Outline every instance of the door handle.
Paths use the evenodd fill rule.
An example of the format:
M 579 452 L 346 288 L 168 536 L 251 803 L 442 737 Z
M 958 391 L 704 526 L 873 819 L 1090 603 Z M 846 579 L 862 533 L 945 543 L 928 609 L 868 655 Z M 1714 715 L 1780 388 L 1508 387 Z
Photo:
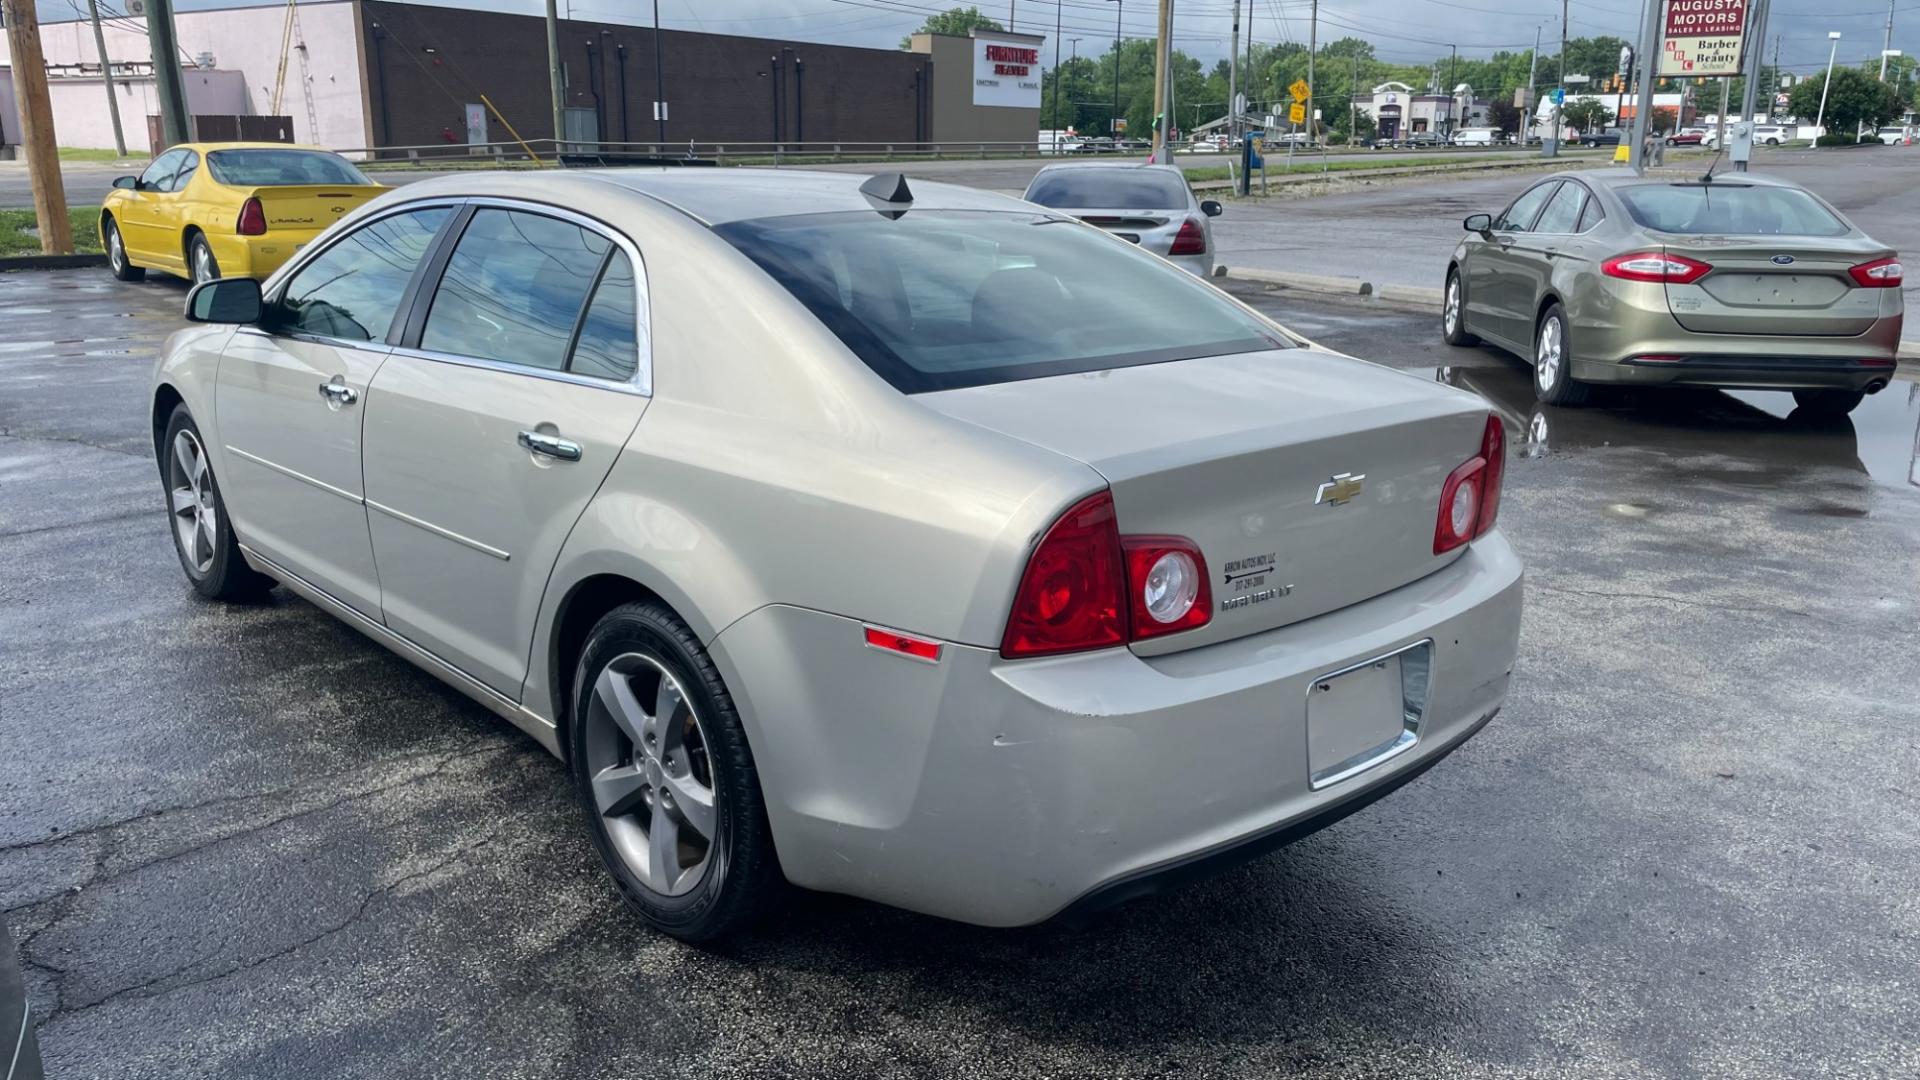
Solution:
M 582 450 L 579 444 L 537 431 L 522 430 L 518 434 L 517 441 L 520 446 L 533 453 L 566 461 L 579 461 L 582 456 Z
M 355 389 L 342 383 L 331 382 L 318 385 L 319 395 L 332 406 L 337 407 L 354 404 L 358 400 L 359 394 Z

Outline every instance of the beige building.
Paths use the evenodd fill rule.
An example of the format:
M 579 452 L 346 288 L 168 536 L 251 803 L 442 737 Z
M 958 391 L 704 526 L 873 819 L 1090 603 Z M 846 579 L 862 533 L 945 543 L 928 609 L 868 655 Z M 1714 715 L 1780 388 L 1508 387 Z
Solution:
M 1040 48 L 1045 39 L 1039 36 L 976 30 L 968 37 L 919 33 L 911 37 L 912 52 L 929 55 L 932 61 L 931 130 L 926 138 L 935 142 L 1015 142 L 1032 144 L 1038 136 L 1041 94 Z

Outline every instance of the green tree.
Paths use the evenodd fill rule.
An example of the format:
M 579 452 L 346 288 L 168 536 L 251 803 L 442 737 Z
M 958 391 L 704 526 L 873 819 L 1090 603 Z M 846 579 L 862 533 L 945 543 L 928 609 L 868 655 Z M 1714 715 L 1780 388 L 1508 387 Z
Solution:
M 1677 110 L 1672 107 L 1655 107 L 1652 113 L 1653 122 L 1652 126 L 1654 131 L 1662 133 L 1670 134 L 1677 129 Z
M 1512 133 L 1518 130 L 1524 118 L 1522 111 L 1519 107 L 1513 104 L 1510 97 L 1500 97 L 1491 101 L 1487 113 L 1489 124 L 1504 133 Z
M 1823 124 L 1827 131 L 1839 134 L 1851 134 L 1861 123 L 1871 128 L 1897 118 L 1902 112 L 1901 104 L 1892 86 L 1854 68 L 1836 68 L 1831 75 L 1830 86 L 1826 78 L 1810 78 L 1795 86 L 1790 93 L 1788 107 L 1791 113 L 1803 119 L 1812 119 L 1821 115 L 1822 90 L 1827 88 Z
M 1001 24 L 985 15 L 975 7 L 970 6 L 965 8 L 956 7 L 937 14 L 929 15 L 915 33 L 929 33 L 960 36 L 965 36 L 975 29 L 998 31 L 1005 29 Z M 900 46 L 904 50 L 911 49 L 911 35 L 902 38 Z
M 1596 131 L 1606 127 L 1614 120 L 1614 114 L 1600 99 L 1593 97 L 1568 98 L 1562 109 L 1563 122 L 1568 126 L 1584 133 Z

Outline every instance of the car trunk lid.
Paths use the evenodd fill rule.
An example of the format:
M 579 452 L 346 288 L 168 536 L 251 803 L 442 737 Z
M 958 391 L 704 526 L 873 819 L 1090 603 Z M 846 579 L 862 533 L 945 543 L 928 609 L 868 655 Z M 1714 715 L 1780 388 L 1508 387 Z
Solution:
M 1140 654 L 1166 653 L 1268 630 L 1360 602 L 1432 573 L 1457 556 L 1432 554 L 1441 488 L 1449 472 L 1477 454 L 1488 413 L 1484 402 L 1393 371 L 1309 349 L 1248 353 L 1004 383 L 916 396 L 916 400 L 949 415 L 1048 448 L 1093 467 L 1109 481 L 1121 533 L 1187 536 L 1200 547 L 1209 573 L 1214 618 L 1205 627 L 1134 644 Z
M 270 231 L 318 231 L 331 225 L 355 209 L 386 191 L 385 186 L 341 184 L 337 185 L 317 185 L 261 186 L 249 190 L 246 196 L 260 200 Z
M 1170 209 L 1080 209 L 1068 212 L 1085 222 L 1162 255 L 1167 253 L 1186 215 L 1181 211 Z
M 1705 235 L 1674 238 L 1665 245 L 1666 252 L 1708 264 L 1713 271 L 1689 284 L 1666 283 L 1669 309 L 1681 327 L 1693 332 L 1787 336 L 1852 336 L 1866 332 L 1880 315 L 1880 290 L 1858 288 L 1849 274 L 1849 268 L 1893 252 L 1864 239 Z

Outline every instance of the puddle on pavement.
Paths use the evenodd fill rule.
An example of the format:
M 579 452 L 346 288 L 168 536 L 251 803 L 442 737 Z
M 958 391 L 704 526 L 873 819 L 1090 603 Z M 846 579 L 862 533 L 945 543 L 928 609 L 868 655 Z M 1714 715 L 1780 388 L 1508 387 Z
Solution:
M 1771 487 L 1818 467 L 1837 467 L 1866 474 L 1878 486 L 1920 495 L 1920 382 L 1897 377 L 1888 388 L 1868 397 L 1848 418 L 1816 422 L 1795 414 L 1794 399 L 1786 392 L 1694 390 L 1599 390 L 1588 407 L 1571 409 L 1543 406 L 1534 399 L 1529 368 L 1517 362 L 1424 369 L 1439 381 L 1477 392 L 1488 400 L 1508 425 L 1514 458 L 1521 460 L 1603 447 L 1644 447 L 1681 455 L 1710 454 L 1726 459 L 1724 464 L 1689 467 L 1689 473 L 1727 483 Z M 1865 517 L 1867 510 L 1837 502 L 1823 502 L 1797 508 L 1797 512 L 1836 518 Z M 1623 503 L 1607 507 L 1609 514 L 1641 518 L 1659 509 Z

